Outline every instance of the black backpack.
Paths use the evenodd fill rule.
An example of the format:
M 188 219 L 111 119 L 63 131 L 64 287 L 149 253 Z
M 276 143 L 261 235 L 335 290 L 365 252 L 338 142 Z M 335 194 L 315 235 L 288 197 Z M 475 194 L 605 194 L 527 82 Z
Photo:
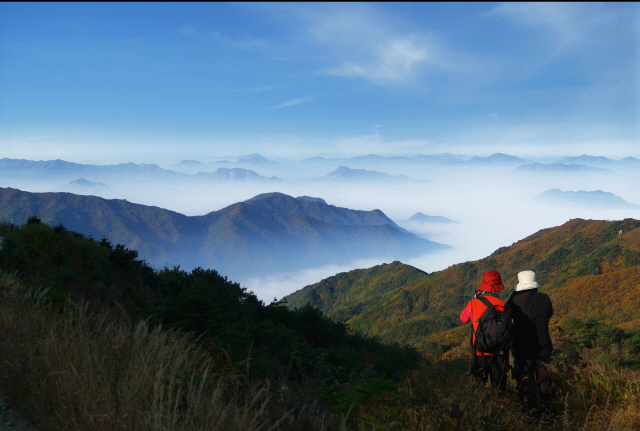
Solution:
M 503 311 L 498 310 L 494 304 L 484 297 L 481 297 L 477 299 L 481 301 L 487 307 L 480 317 L 475 334 L 475 341 L 473 347 L 476 350 L 484 353 L 497 354 L 504 354 L 508 352 L 513 342 L 513 325 L 511 316 L 508 312 L 509 306 L 509 302 L 505 303 Z

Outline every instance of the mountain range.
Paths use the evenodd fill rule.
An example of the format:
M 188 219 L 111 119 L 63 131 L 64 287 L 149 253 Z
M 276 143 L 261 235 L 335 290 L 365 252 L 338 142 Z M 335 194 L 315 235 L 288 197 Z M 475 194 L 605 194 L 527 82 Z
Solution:
M 617 161 L 603 157 L 584 155 L 577 157 L 554 158 L 552 163 L 539 163 L 498 152 L 487 157 L 473 157 L 446 153 L 441 154 L 402 156 L 383 156 L 374 154 L 344 158 L 331 158 L 315 157 L 300 161 L 281 159 L 277 161 L 255 154 L 206 162 L 195 160 L 184 160 L 167 168 L 152 164 L 127 163 L 112 165 L 79 164 L 62 160 L 37 161 L 5 158 L 0 159 L 0 179 L 35 181 L 65 180 L 70 181 L 79 179 L 110 184 L 122 183 L 167 181 L 171 182 L 216 181 L 264 182 L 268 180 L 283 181 L 279 178 L 307 180 L 315 178 L 322 172 L 334 171 L 325 176 L 325 180 L 351 180 L 397 182 L 401 183 L 409 180 L 404 174 L 410 172 L 413 179 L 423 177 L 425 169 L 440 168 L 448 171 L 459 168 L 463 170 L 492 168 L 513 169 L 515 173 L 547 175 L 580 173 L 612 175 L 613 171 L 636 177 L 640 161 L 630 156 Z M 389 175 L 387 171 L 402 175 Z
M 61 223 L 71 230 L 98 238 L 105 236 L 113 242 L 138 250 L 141 257 L 156 265 L 181 265 L 187 268 L 199 266 L 213 268 L 224 274 L 238 278 L 293 270 L 366 258 L 398 259 L 445 249 L 446 246 L 420 238 L 400 228 L 380 210 L 358 211 L 326 204 L 316 199 L 299 199 L 279 193 L 267 193 L 202 216 L 188 216 L 157 207 L 136 204 L 123 200 L 108 200 L 93 196 L 81 196 L 68 193 L 30 193 L 10 188 L 0 188 L 0 220 L 10 221 L 13 217 L 18 224 L 23 223 L 35 213 L 45 222 L 54 225 Z
M 501 153 L 495 153 L 487 157 L 480 157 L 476 156 L 467 161 L 466 163 L 473 164 L 480 164 L 484 165 L 491 164 L 517 165 L 521 165 L 527 162 L 518 157 L 505 154 Z
M 601 156 L 592 156 L 584 154 L 576 157 L 568 157 L 561 160 L 558 162 L 565 164 L 577 164 L 591 166 L 595 167 L 612 168 L 619 166 L 640 167 L 640 160 L 633 157 L 627 157 L 617 161 Z
M 138 164 L 130 163 L 114 165 L 102 165 L 80 164 L 60 160 L 36 161 L 4 158 L 0 160 L 0 178 L 12 178 L 36 180 L 59 179 L 82 179 L 93 182 L 114 180 L 123 181 L 151 181 L 166 180 L 170 181 L 219 180 L 227 181 L 231 180 L 250 181 L 282 180 L 275 177 L 270 178 L 264 177 L 249 169 L 219 167 L 213 172 L 200 172 L 189 174 L 162 168 L 154 164 Z
M 468 327 L 463 327 L 458 316 L 481 281 L 484 270 L 498 270 L 507 288 L 500 294 L 505 301 L 517 283 L 517 272 L 527 269 L 534 270 L 542 292 L 548 293 L 553 302 L 556 320 L 568 317 L 602 319 L 604 323 L 626 328 L 640 328 L 637 306 L 640 302 L 640 220 L 610 221 L 574 219 L 560 226 L 542 230 L 507 247 L 500 248 L 486 258 L 454 265 L 444 270 L 428 274 L 418 269 L 399 262 L 341 273 L 304 288 L 286 297 L 289 307 L 297 307 L 310 303 L 332 317 L 346 320 L 351 327 L 366 334 L 379 336 L 383 341 L 408 344 L 427 351 L 442 343 L 461 345 L 468 342 Z
M 80 178 L 60 186 L 53 191 L 59 192 L 66 192 L 84 195 L 98 195 L 102 196 L 107 195 L 111 195 L 115 197 L 117 191 L 103 183 L 90 181 Z
M 317 178 L 317 180 L 332 181 L 346 181 L 369 182 L 407 182 L 411 180 L 406 175 L 393 176 L 389 174 L 381 172 L 362 169 L 352 169 L 345 166 L 341 166 L 323 177 Z
M 545 173 L 556 174 L 579 173 L 602 174 L 613 174 L 613 172 L 607 169 L 598 168 L 577 164 L 573 164 L 553 163 L 549 164 L 537 163 L 531 163 L 529 164 L 522 165 L 514 169 L 513 173 Z
M 278 163 L 272 160 L 266 158 L 258 154 L 249 155 L 233 158 L 219 160 L 212 162 L 204 162 L 196 160 L 183 160 L 173 165 L 169 166 L 170 169 L 188 174 L 194 174 L 200 172 L 212 172 L 222 167 L 227 167 L 231 166 L 235 168 L 248 167 L 278 166 Z
M 434 216 L 426 215 L 421 212 L 417 212 L 407 220 L 413 222 L 425 223 L 444 224 L 457 223 L 457 222 L 446 217 L 442 216 Z
M 640 206 L 629 202 L 618 196 L 612 193 L 599 190 L 595 191 L 563 191 L 559 189 L 550 189 L 537 196 L 536 199 L 540 201 L 556 205 L 590 207 L 600 209 L 640 209 Z

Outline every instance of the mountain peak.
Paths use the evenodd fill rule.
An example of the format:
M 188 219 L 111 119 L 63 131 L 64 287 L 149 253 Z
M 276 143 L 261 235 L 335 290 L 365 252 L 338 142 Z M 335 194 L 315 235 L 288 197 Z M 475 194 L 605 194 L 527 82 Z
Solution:
M 297 199 L 305 201 L 309 201 L 318 202 L 323 204 L 327 204 L 328 203 L 324 200 L 320 198 L 307 196 L 300 196 L 295 199 Z
M 323 177 L 319 178 L 321 180 L 325 180 L 338 181 L 342 180 L 357 181 L 409 181 L 409 178 L 403 175 L 395 176 L 382 172 L 362 169 L 353 169 L 346 166 L 339 166 L 338 168 Z
M 409 221 L 424 223 L 431 223 L 442 224 L 457 223 L 457 222 L 446 217 L 440 216 L 434 216 L 426 215 L 421 212 L 418 212 L 409 218 Z

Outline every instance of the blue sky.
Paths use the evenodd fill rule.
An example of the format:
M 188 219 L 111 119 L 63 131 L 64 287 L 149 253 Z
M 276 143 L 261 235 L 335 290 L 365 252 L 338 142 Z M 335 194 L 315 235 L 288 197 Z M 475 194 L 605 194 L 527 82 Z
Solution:
M 190 4 L 154 3 L 0 3 L 0 157 L 67 160 L 102 164 L 128 162 L 171 163 L 190 158 L 201 159 L 254 153 L 298 159 L 317 155 L 408 154 L 449 152 L 485 156 L 498 151 L 523 156 L 595 154 L 615 158 L 640 155 L 640 6 L 636 3 L 501 4 L 411 3 L 404 4 L 286 3 L 194 3 Z

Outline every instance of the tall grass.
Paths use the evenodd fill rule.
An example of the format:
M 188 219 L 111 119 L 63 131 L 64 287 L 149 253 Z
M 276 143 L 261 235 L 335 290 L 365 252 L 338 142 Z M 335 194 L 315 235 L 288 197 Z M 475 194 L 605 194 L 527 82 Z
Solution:
M 177 430 L 250 430 L 295 429 L 300 421 L 278 406 L 273 397 L 276 392 L 267 381 L 250 383 L 244 375 L 216 362 L 185 335 L 158 327 L 151 330 L 145 320 L 134 324 L 109 312 L 90 310 L 87 304 L 69 304 L 63 309 L 46 304 L 43 294 L 32 294 L 20 283 L 15 275 L 0 274 L 0 383 L 9 399 L 24 413 L 29 414 L 43 430 Z M 310 407 L 309 413 L 322 421 L 322 425 L 309 428 L 330 429 L 336 425 L 317 408 Z
M 600 364 L 588 357 L 576 365 L 568 366 L 556 362 L 555 379 L 559 389 L 556 404 L 557 414 L 554 420 L 539 419 L 521 411 L 515 391 L 514 382 L 510 380 L 506 393 L 495 393 L 487 386 L 478 384 L 465 372 L 468 367 L 466 363 L 449 361 L 436 361 L 412 372 L 397 393 L 384 396 L 365 406 L 361 407 L 352 420 L 352 429 L 361 431 L 422 430 L 517 430 L 525 431 L 544 430 L 626 431 L 640 430 L 640 370 Z

